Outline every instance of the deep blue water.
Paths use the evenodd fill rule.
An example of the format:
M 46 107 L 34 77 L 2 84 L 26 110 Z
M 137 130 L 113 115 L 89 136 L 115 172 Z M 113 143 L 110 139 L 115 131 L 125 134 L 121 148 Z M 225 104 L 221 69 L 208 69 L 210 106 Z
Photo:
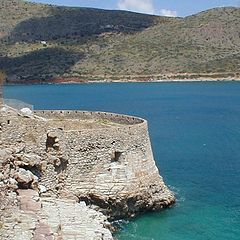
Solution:
M 5 87 L 5 97 L 14 98 L 33 104 L 35 109 L 76 109 L 110 111 L 140 116 L 148 120 L 155 159 L 166 182 L 176 194 L 178 201 L 174 207 L 159 213 L 146 214 L 126 224 L 122 224 L 123 230 L 116 236 L 121 240 L 240 240 L 240 83 L 234 82 L 223 82 L 213 83 L 142 83 L 120 84 L 52 85 L 17 86 L 11 86 Z

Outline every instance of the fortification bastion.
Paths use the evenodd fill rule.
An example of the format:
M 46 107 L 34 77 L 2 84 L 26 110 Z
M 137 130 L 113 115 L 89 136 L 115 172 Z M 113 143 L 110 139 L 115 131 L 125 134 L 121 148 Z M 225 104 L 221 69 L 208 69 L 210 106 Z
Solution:
M 154 162 L 148 130 L 147 121 L 143 119 L 129 116 L 101 112 L 67 111 L 35 111 L 31 113 L 22 112 L 3 105 L 0 111 L 0 132 L 1 136 L 0 149 L 1 162 L 0 167 L 1 177 L 0 181 L 4 182 L 17 191 L 24 191 L 28 189 L 36 190 L 42 199 L 50 198 L 61 199 L 67 199 L 78 202 L 84 202 L 88 205 L 95 205 L 95 210 L 99 210 L 110 219 L 116 219 L 133 216 L 140 212 L 148 210 L 157 210 L 172 205 L 175 200 L 173 194 L 165 185 Z M 8 178 L 12 179 L 11 185 Z

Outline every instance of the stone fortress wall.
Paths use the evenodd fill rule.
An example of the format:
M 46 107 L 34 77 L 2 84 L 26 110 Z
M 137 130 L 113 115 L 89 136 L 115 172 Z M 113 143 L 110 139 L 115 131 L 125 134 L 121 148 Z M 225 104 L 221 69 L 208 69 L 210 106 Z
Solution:
M 4 145 L 10 143 L 23 148 L 19 153 L 19 159 L 24 160 L 30 154 L 35 154 L 37 159 L 41 159 L 32 167 L 26 166 L 25 168 L 33 172 L 37 176 L 42 187 L 51 195 L 58 195 L 64 197 L 76 197 L 80 200 L 97 205 L 113 217 L 119 218 L 133 215 L 140 211 L 163 208 L 171 204 L 174 200 L 172 193 L 168 190 L 159 174 L 153 158 L 148 130 L 147 121 L 139 118 L 110 113 L 94 112 L 70 111 L 35 111 L 33 114 L 39 117 L 13 116 L 5 116 L 2 125 L 2 133 L 5 140 Z

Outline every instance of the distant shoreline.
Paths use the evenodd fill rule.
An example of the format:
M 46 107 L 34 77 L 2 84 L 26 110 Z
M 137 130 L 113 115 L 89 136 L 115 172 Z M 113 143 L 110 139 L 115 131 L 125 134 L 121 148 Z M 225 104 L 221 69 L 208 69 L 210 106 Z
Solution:
M 89 74 L 77 76 L 73 76 L 69 75 L 52 77 L 52 78 L 46 76 L 45 80 L 41 75 L 39 78 L 28 80 L 23 77 L 22 79 L 8 77 L 5 85 L 19 85 L 24 84 L 22 85 L 43 84 L 76 84 L 99 83 L 154 83 L 177 82 L 209 82 L 236 81 L 240 81 L 240 72 L 216 72 L 214 73 L 173 73 L 145 75 L 138 74 L 126 75 L 109 75 L 105 74 L 93 75 Z
M 103 80 L 73 80 L 71 77 L 71 80 L 67 81 L 66 82 L 66 78 L 63 79 L 65 80 L 57 81 L 51 81 L 47 82 L 43 81 L 20 82 L 5 83 L 5 86 L 22 85 L 32 85 L 57 84 L 55 85 L 64 84 L 85 84 L 104 83 L 172 83 L 176 82 L 181 83 L 192 83 L 197 82 L 195 83 L 204 82 L 239 82 L 240 78 L 226 78 L 222 79 L 216 78 L 209 78 L 189 79 L 168 79 L 140 80 L 131 80 L 127 79 L 119 80 L 109 80 L 111 79 Z
M 182 80 L 178 79 L 173 79 L 171 80 L 157 80 L 147 81 L 135 80 L 131 81 L 127 80 L 128 81 L 114 80 L 110 80 L 106 81 L 100 80 L 90 80 L 85 82 L 69 81 L 57 83 L 51 83 L 51 82 L 48 84 L 89 84 L 100 83 L 98 84 L 105 83 L 144 83 L 192 83 L 197 82 L 195 83 L 206 82 L 239 82 L 240 80 L 240 79 L 220 79 L 222 80 L 216 79 L 195 79 L 197 80 L 190 79 L 186 79 Z

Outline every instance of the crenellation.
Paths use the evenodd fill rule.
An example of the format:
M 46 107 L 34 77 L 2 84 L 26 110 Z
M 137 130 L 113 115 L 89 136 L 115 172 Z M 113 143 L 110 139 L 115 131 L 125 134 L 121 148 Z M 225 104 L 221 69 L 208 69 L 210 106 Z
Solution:
M 111 121 L 115 123 L 130 125 L 140 124 L 146 121 L 140 118 L 132 117 L 124 115 L 110 113 L 102 112 L 97 112 L 79 111 L 59 110 L 41 110 L 39 111 L 34 111 L 34 114 L 36 114 L 39 116 L 49 119 L 57 119 L 61 118 L 70 119 L 87 120 L 91 119 L 100 120 L 106 120 Z

